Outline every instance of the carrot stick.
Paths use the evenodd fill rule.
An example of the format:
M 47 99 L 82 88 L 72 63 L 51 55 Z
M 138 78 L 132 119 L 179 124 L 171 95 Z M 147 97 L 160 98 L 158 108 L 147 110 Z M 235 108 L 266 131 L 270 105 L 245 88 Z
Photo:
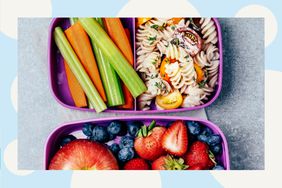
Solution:
M 122 83 L 122 88 L 124 93 L 125 103 L 125 104 L 119 107 L 127 109 L 132 109 L 133 107 L 133 98 L 130 92 L 126 86 L 126 85 Z M 130 37 L 130 33 L 129 29 L 125 28 L 126 35 L 129 41 L 129 44 L 131 44 Z M 131 63 L 131 61 L 129 61 L 133 67 L 133 58 Z
M 72 97 L 76 107 L 86 107 L 87 105 L 87 101 L 86 96 L 81 86 L 73 73 L 70 68 L 65 59 L 64 61 L 64 65 L 67 79 L 68 83 L 68 88 L 69 86 L 70 93 Z
M 130 44 L 131 44 L 130 36 L 130 32 L 128 28 L 124 28 L 125 32 Z
M 57 26 L 54 30 L 53 34 L 55 43 L 64 59 L 65 59 L 71 70 L 77 79 L 82 88 L 87 96 L 88 99 L 95 109 L 97 113 L 101 112 L 107 109 L 107 107 L 105 103 L 101 97 L 99 93 L 92 82 L 90 78 L 83 67 L 79 59 L 72 48 L 71 45 L 67 39 L 61 27 Z
M 80 60 L 85 70 L 91 79 L 95 87 L 98 91 L 103 101 L 107 101 L 106 96 L 100 76 L 98 68 L 95 59 L 92 49 L 90 41 L 87 34 L 82 27 L 79 22 L 76 22 L 70 27 L 65 31 L 66 36 Z
M 87 100 L 84 92 L 78 81 L 75 76 L 72 72 L 66 61 L 64 59 L 64 63 L 66 75 L 70 92 L 76 107 L 86 107 L 87 105 Z
M 134 60 L 132 50 L 129 39 L 130 39 L 130 34 L 128 29 L 129 37 L 127 34 L 119 18 L 105 18 L 105 26 L 108 33 L 111 38 L 131 65 L 133 66 L 133 62 Z M 122 89 L 124 94 L 125 104 L 119 107 L 129 109 L 133 108 L 133 98 L 130 92 L 123 82 L 122 84 Z
M 133 65 L 133 55 L 132 50 L 129 39 L 126 34 L 125 30 L 119 18 L 105 18 L 105 24 L 107 31 L 109 35 L 113 41 L 118 47 L 127 60 Z

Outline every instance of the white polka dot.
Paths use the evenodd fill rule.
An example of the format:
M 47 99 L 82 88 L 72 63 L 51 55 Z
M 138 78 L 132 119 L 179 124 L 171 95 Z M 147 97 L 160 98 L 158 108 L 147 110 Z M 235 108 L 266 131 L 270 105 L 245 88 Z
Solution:
M 14 140 L 7 146 L 4 152 L 4 162 L 8 170 L 12 173 L 19 176 L 25 176 L 30 174 L 34 171 L 28 170 L 18 170 L 18 166 L 17 168 L 18 163 L 18 159 L 17 144 L 17 140 Z
M 18 77 L 15 77 L 15 78 L 12 83 L 10 91 L 10 93 L 12 104 L 16 112 L 18 111 Z
M 131 0 L 119 11 L 118 16 L 126 17 L 127 16 L 141 16 L 143 17 L 147 15 L 153 16 L 164 17 L 191 16 L 195 16 L 195 17 L 200 15 L 198 11 L 192 4 L 185 0 L 164 1 L 162 0 Z
M 71 183 L 71 188 L 74 188 L 89 187 L 89 185 L 93 185 L 93 187 L 114 188 L 112 187 L 133 188 L 131 187 L 137 188 L 152 187 L 157 188 L 161 188 L 161 180 L 160 175 L 158 171 L 114 171 L 116 172 L 110 171 L 74 171 L 72 176 Z
M 282 131 L 281 120 L 282 92 L 281 88 L 282 78 L 282 72 L 274 71 L 266 71 L 265 80 L 265 167 L 266 171 L 233 171 L 226 173 L 227 172 L 212 171 L 213 176 L 225 187 L 235 188 L 242 187 L 269 187 L 269 185 L 281 185 L 281 181 L 280 181 L 282 165 L 281 160 L 282 153 L 280 140 Z
M 240 9 L 236 14 L 236 17 L 260 17 L 265 18 L 265 46 L 267 46 L 272 43 L 274 39 L 275 39 L 278 32 L 278 24 L 276 19 L 272 11 L 265 7 L 260 5 L 250 5 Z
M 16 39 L 17 37 L 17 21 L 18 17 L 49 17 L 52 15 L 51 2 L 51 0 L 19 0 L 21 1 L 15 0 L 1 0 L 1 6 L 0 27 L 0 31 L 7 35 L 8 36 Z

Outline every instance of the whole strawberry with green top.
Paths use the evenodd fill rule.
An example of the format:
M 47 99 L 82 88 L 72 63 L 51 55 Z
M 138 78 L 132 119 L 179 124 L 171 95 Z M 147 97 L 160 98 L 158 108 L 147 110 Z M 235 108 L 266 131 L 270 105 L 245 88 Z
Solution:
M 164 154 L 165 152 L 161 144 L 161 139 L 167 128 L 163 127 L 156 127 L 156 122 L 152 121 L 150 125 L 147 127 L 146 125 L 142 126 L 138 133 L 134 143 L 134 148 L 137 154 L 142 158 L 148 160 L 154 160 Z
M 203 142 L 199 141 L 193 142 L 189 150 L 185 155 L 184 157 L 185 163 L 189 166 L 188 170 L 193 169 L 202 170 L 206 170 L 211 168 L 215 166 L 216 164 L 214 155 L 210 152 L 207 144 Z
M 184 160 L 181 158 L 176 158 L 170 155 L 166 155 L 168 156 L 162 156 L 155 160 L 152 164 L 152 170 L 184 170 L 188 168 L 188 166 L 184 164 Z

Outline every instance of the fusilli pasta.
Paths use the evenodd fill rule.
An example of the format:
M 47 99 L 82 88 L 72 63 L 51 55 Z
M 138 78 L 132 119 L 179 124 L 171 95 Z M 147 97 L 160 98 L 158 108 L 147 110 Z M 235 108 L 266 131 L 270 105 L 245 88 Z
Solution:
M 211 18 L 202 18 L 200 19 L 201 29 L 202 29 L 201 32 L 203 35 L 203 39 L 205 39 L 205 44 L 212 42 L 210 43 L 215 44 L 216 44 L 218 40 L 216 28 L 214 22 Z
M 207 59 L 209 63 L 209 65 L 207 67 L 208 74 L 209 80 L 209 86 L 213 88 L 216 84 L 218 79 L 218 73 L 219 59 L 219 55 L 218 48 L 214 45 L 210 43 L 209 43 L 206 48 Z
M 153 52 L 146 55 L 139 56 L 137 60 L 137 71 L 148 74 L 152 72 L 157 72 L 159 66 L 161 62 L 161 58 L 160 53 L 156 52 Z
M 147 91 L 138 97 L 138 108 L 144 110 L 150 109 L 152 105 L 159 109 L 163 108 L 151 102 L 158 96 L 166 96 L 177 89 L 183 98 L 182 107 L 188 107 L 197 106 L 202 104 L 209 99 L 209 96 L 213 93 L 218 81 L 218 77 L 219 61 L 220 57 L 217 45 L 218 40 L 216 27 L 214 21 L 209 18 L 201 18 L 199 22 L 199 27 L 196 26 L 192 19 L 180 19 L 175 23 L 172 19 L 154 18 L 137 28 L 136 40 L 137 56 L 137 71 L 139 72 L 147 87 Z M 169 60 L 164 61 L 165 57 Z
M 166 65 L 166 72 L 168 75 L 170 79 L 171 83 L 175 89 L 179 89 L 181 93 L 184 93 L 187 87 L 193 83 L 195 82 L 197 76 L 195 71 L 192 58 L 187 54 L 184 51 L 181 47 L 180 47 L 176 56 L 175 53 L 173 56 L 178 58 L 174 59 L 179 60 L 179 63 L 173 63 Z M 169 57 L 171 56 L 166 55 Z M 182 56 L 178 55 L 181 54 L 181 55 Z M 177 56 L 181 56 L 178 57 Z

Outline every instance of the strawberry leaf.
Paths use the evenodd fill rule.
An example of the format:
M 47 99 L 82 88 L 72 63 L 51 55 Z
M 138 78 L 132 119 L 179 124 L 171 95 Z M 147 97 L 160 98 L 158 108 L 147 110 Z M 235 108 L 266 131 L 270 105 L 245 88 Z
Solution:
M 170 155 L 168 155 L 165 160 L 165 164 L 164 166 L 166 170 L 184 170 L 188 168 L 188 166 L 184 164 L 184 159 L 181 158 L 177 159 Z
M 143 127 L 142 125 L 142 133 L 144 137 L 146 137 L 148 132 L 147 133 L 147 128 L 145 124 Z
M 148 128 L 148 131 L 150 131 L 155 127 L 156 123 L 156 121 L 154 119 L 150 124 Z
M 142 130 L 143 129 L 139 129 L 138 133 L 137 134 L 138 137 L 143 137 Z
M 209 157 L 212 162 L 216 165 L 217 163 L 214 155 L 210 150 L 209 153 Z

